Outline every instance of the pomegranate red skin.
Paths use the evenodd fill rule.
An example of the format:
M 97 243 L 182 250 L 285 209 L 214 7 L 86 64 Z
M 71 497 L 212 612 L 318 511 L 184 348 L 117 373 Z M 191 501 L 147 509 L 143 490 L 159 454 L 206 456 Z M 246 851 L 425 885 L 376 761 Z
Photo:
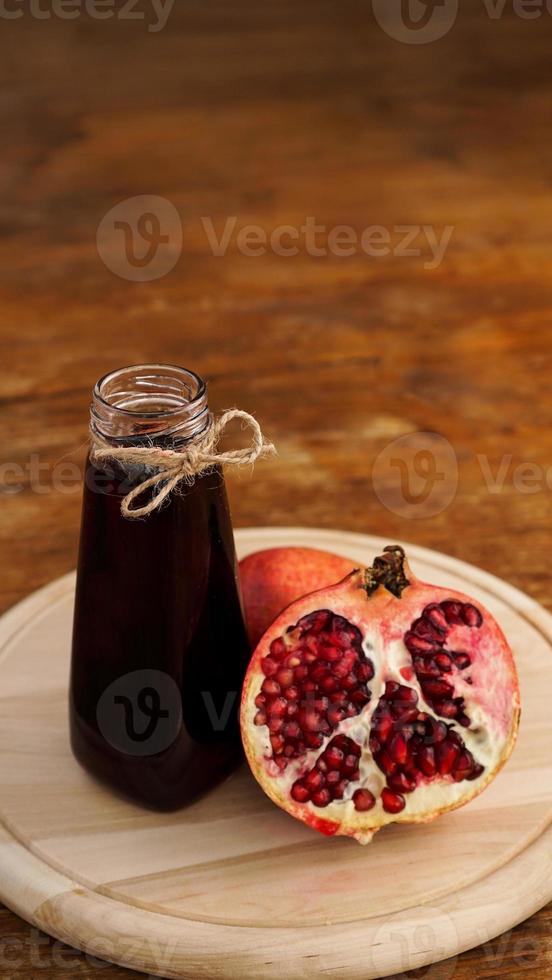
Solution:
M 419 582 L 404 563 L 408 584 L 400 599 L 381 585 L 371 595 L 367 595 L 365 573 L 358 569 L 334 586 L 303 597 L 284 610 L 266 632 L 254 653 L 245 679 L 241 709 L 242 736 L 247 757 L 253 773 L 268 796 L 290 814 L 325 835 L 347 835 L 366 843 L 387 823 L 425 823 L 472 800 L 488 786 L 509 758 L 516 740 L 520 713 L 519 683 L 512 653 L 498 624 L 481 604 L 456 591 Z M 290 797 L 290 786 L 310 771 L 330 743 L 333 732 L 318 751 L 310 751 L 304 760 L 290 760 L 303 769 L 294 768 L 289 777 L 276 769 L 275 758 L 260 750 L 259 729 L 252 723 L 256 710 L 254 702 L 265 676 L 260 665 L 270 653 L 271 644 L 285 636 L 289 629 L 303 618 L 321 610 L 329 610 L 358 628 L 369 643 L 381 636 L 383 654 L 377 656 L 372 645 L 370 655 L 376 664 L 376 674 L 370 682 L 371 701 L 350 724 L 364 723 L 366 735 L 362 752 L 380 780 L 380 789 L 384 788 L 385 779 L 368 750 L 374 711 L 385 693 L 389 679 L 386 649 L 401 649 L 392 675 L 396 683 L 409 683 L 422 697 L 404 640 L 412 625 L 427 607 L 454 600 L 479 611 L 485 625 L 474 636 L 472 653 L 473 665 L 465 672 L 471 676 L 461 691 L 466 695 L 466 709 L 477 723 L 473 725 L 476 734 L 481 718 L 488 721 L 489 733 L 484 770 L 477 778 L 453 783 L 451 777 L 435 777 L 436 792 L 415 805 L 411 803 L 419 791 L 405 795 L 405 808 L 394 814 L 384 807 L 380 798 L 374 809 L 363 812 L 356 810 L 351 800 L 335 801 L 323 808 L 309 803 L 297 803 Z M 459 736 L 473 737 L 454 720 L 448 724 Z M 470 624 L 462 623 L 458 634 L 466 643 Z M 499 690 L 492 690 L 495 677 L 499 678 Z M 354 788 L 365 788 L 362 781 L 354 784 Z M 433 783 L 422 775 L 422 783 Z
M 303 596 L 341 581 L 356 566 L 353 561 L 321 550 L 296 547 L 282 547 L 263 550 L 249 555 L 240 562 L 239 568 L 246 623 L 252 650 L 256 647 L 262 636 L 281 611 L 291 603 Z

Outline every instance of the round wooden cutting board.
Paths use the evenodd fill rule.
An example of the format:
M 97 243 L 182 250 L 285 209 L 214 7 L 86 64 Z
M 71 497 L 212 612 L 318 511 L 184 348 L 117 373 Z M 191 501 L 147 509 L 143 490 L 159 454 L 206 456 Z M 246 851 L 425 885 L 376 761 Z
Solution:
M 416 573 L 425 579 L 473 594 L 496 615 L 516 652 L 522 682 L 523 720 L 515 755 L 490 788 L 472 804 L 427 826 L 387 828 L 364 848 L 349 839 L 325 839 L 270 804 L 245 768 L 199 802 L 176 814 L 154 814 L 115 797 L 92 780 L 73 760 L 68 744 L 66 707 L 74 576 L 66 576 L 28 598 L 0 620 L 0 899 L 18 914 L 50 934 L 93 955 L 161 977 L 251 980 L 327 977 L 366 980 L 421 967 L 486 942 L 526 918 L 552 899 L 552 761 L 550 755 L 550 705 L 552 701 L 552 616 L 516 589 L 466 564 L 415 546 L 406 547 Z M 314 545 L 368 564 L 387 541 L 357 534 L 292 528 L 238 530 L 239 556 L 274 545 Z

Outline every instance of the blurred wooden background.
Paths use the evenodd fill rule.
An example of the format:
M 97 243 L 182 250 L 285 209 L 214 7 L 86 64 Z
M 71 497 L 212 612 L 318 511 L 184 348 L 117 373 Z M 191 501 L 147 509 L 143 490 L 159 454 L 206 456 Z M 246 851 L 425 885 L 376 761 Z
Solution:
M 139 1 L 146 20 L 38 19 L 27 8 L 17 21 L 0 17 L 0 116 L 4 138 L 0 166 L 0 344 L 2 425 L 0 471 L 1 610 L 75 565 L 81 494 L 73 470 L 82 464 L 91 387 L 99 375 L 125 363 L 154 360 L 185 364 L 209 379 L 214 408 L 237 405 L 255 413 L 279 448 L 279 458 L 229 481 L 236 526 L 290 524 L 345 528 L 409 540 L 454 554 L 500 575 L 552 608 L 549 561 L 552 478 L 550 376 L 552 157 L 550 138 L 552 16 L 521 19 L 507 3 L 502 17 L 490 17 L 482 0 L 465 1 L 449 34 L 418 46 L 391 39 L 375 21 L 369 0 L 181 0 L 159 31 L 149 2 Z M 297 256 L 242 254 L 233 235 L 224 256 L 213 255 L 202 218 L 208 218 L 220 238 L 227 218 L 271 232 L 283 224 L 299 229 L 309 215 L 327 229 L 381 225 L 389 235 L 389 255 L 311 255 L 301 239 Z M 500 940 L 419 974 L 429 980 L 546 979 L 552 972 L 551 907 Z M 158 195 L 172 203 L 182 224 L 182 250 L 169 227 L 174 268 L 155 280 L 129 263 L 122 231 L 107 214 L 119 202 L 138 195 Z M 42 939 L 6 910 L 0 910 L 0 977 L 119 977 L 139 975 L 94 962 Z M 435 433 L 449 442 L 458 467 L 457 487 L 452 466 L 421 505 L 407 508 L 395 458 L 428 445 L 416 432 Z M 428 236 L 420 230 L 412 246 L 422 254 L 404 256 L 404 225 L 452 232 L 442 263 L 433 262 Z M 411 484 L 424 497 L 424 467 Z M 117 214 L 131 223 L 131 204 Z M 148 245 L 135 233 L 136 251 Z

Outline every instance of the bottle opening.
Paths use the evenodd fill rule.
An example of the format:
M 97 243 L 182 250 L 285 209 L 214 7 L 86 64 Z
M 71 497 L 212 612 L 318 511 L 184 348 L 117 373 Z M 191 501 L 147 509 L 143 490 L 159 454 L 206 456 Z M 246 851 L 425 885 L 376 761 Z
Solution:
M 94 389 L 91 410 L 91 427 L 104 438 L 116 440 L 139 436 L 157 437 L 174 435 L 181 439 L 190 439 L 202 432 L 210 422 L 208 407 L 206 383 L 193 371 L 176 366 L 161 364 L 146 364 L 124 367 L 109 373 L 99 380 Z

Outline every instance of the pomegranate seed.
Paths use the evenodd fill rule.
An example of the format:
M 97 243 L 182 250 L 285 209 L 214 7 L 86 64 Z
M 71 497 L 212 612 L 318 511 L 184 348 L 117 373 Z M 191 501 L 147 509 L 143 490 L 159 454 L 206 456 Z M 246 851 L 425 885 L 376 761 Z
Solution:
M 328 646 L 323 649 L 323 658 L 328 662 L 332 663 L 336 663 L 341 660 L 343 655 L 343 651 L 337 647 Z
M 333 787 L 337 785 L 341 780 L 341 773 L 337 770 L 331 770 L 326 777 L 326 783 L 329 787 Z
M 443 639 L 443 633 L 437 629 L 425 618 L 420 618 L 412 624 L 411 630 L 418 636 L 433 643 L 441 643 Z
M 478 628 L 482 625 L 483 619 L 481 612 L 472 604 L 464 604 L 462 608 L 461 615 L 463 620 L 469 627 Z
M 464 746 L 463 740 L 459 734 L 451 728 L 448 733 L 448 741 L 454 744 L 461 750 Z
M 270 677 L 274 675 L 278 669 L 279 666 L 276 660 L 270 657 L 266 657 L 261 660 L 261 669 L 266 677 Z
M 355 746 L 355 743 L 344 734 L 339 734 L 333 738 L 330 744 L 329 748 L 334 746 L 340 749 L 345 753 L 349 753 L 353 751 L 349 746 Z
M 365 682 L 371 680 L 374 675 L 374 669 L 372 663 L 365 661 L 358 664 L 355 671 L 357 679 L 361 682 Z
M 272 656 L 277 659 L 281 659 L 285 655 L 287 651 L 286 645 L 283 639 L 281 637 L 272 641 L 270 648 L 270 652 Z
M 446 698 L 454 693 L 453 687 L 444 681 L 432 680 L 425 681 L 425 679 L 421 685 L 425 695 L 431 699 L 439 699 Z
M 363 708 L 370 700 L 370 695 L 366 693 L 366 691 L 361 688 L 357 688 L 356 690 L 351 693 L 350 698 L 351 702 L 357 707 Z
M 334 629 L 330 635 L 329 639 L 332 644 L 344 650 L 348 650 L 351 646 L 353 641 L 355 638 L 345 629 L 336 629 L 334 623 Z
M 368 789 L 357 789 L 354 793 L 352 798 L 356 810 L 360 812 L 365 812 L 370 810 L 375 806 L 376 800 L 373 794 Z
M 358 683 L 356 676 L 352 673 L 349 673 L 342 681 L 342 688 L 347 691 L 350 691 L 356 688 Z
M 341 764 L 341 772 L 350 776 L 357 768 L 357 756 L 351 753 L 344 758 Z
M 305 651 L 310 654 L 314 654 L 314 657 L 317 659 L 321 640 L 319 639 L 321 638 L 311 634 L 304 638 L 305 647 Z M 312 661 L 312 657 L 308 659 Z
M 282 753 L 285 743 L 283 738 L 279 735 L 275 734 L 270 736 L 270 740 L 273 752 L 276 755 Z
M 419 679 L 432 678 L 437 678 L 441 675 L 439 669 L 433 659 L 423 659 L 419 657 L 415 657 L 413 661 L 416 672 Z
M 410 631 L 404 636 L 404 641 L 408 649 L 411 653 L 428 654 L 434 651 L 436 644 L 432 641 L 421 637 Z
M 332 728 L 336 728 L 347 716 L 345 708 L 338 704 L 333 704 L 328 710 L 327 719 Z
M 294 677 L 295 681 L 299 682 L 305 681 L 308 676 L 309 671 L 307 665 L 301 664 L 295 668 L 294 673 Z
M 468 728 L 471 726 L 471 719 L 462 711 L 457 718 L 458 723 L 463 727 Z
M 402 708 L 396 704 L 394 706 L 394 713 L 397 719 L 404 725 L 412 722 L 416 720 L 418 716 L 418 711 L 416 707 L 406 707 Z
M 326 751 L 324 758 L 329 767 L 333 769 L 339 769 L 344 759 L 344 751 L 334 745 L 330 745 Z
M 288 762 L 288 760 L 281 755 L 280 755 L 274 759 L 276 766 L 282 771 L 286 769 Z
M 333 799 L 342 799 L 344 795 L 345 791 L 347 787 L 347 780 L 341 780 L 332 790 Z
M 454 701 L 448 699 L 435 703 L 435 709 L 440 716 L 447 718 L 455 719 L 458 714 L 458 707 Z
M 384 788 L 382 792 L 382 803 L 385 811 L 392 814 L 396 814 L 402 811 L 406 807 L 406 802 L 404 798 L 401 794 L 392 792 L 388 788 Z
M 325 782 L 324 774 L 319 769 L 312 769 L 304 778 L 305 785 L 307 786 L 310 791 L 318 790 L 324 786 Z
M 419 767 L 424 775 L 428 777 L 432 777 L 436 774 L 437 770 L 435 755 L 435 749 L 431 746 L 422 746 L 418 754 L 417 760 Z
M 292 721 L 285 724 L 283 729 L 283 733 L 286 738 L 294 739 L 298 739 L 301 734 L 301 730 L 298 724 Z
M 439 774 L 443 776 L 451 774 L 460 753 L 459 748 L 448 740 L 439 744 L 436 749 L 436 757 Z
M 285 698 L 289 701 L 295 701 L 299 700 L 300 694 L 300 689 L 296 685 L 292 685 L 284 689 L 283 694 Z
M 390 757 L 384 749 L 378 755 L 375 760 L 382 771 L 388 776 L 392 775 L 397 769 L 397 765 Z
M 418 695 L 412 688 L 402 685 L 398 685 L 396 691 L 393 696 L 393 702 L 405 705 L 416 705 L 418 702 Z
M 287 708 L 287 704 L 286 700 L 282 697 L 278 697 L 271 701 L 268 707 L 268 712 L 270 716 L 282 717 L 286 714 Z
M 320 686 L 324 692 L 329 693 L 335 692 L 339 687 L 339 683 L 338 679 L 332 676 L 331 674 L 325 673 L 320 682 Z
M 262 694 L 259 694 L 255 699 L 255 706 L 259 708 L 263 708 L 266 703 L 266 696 Z
M 416 788 L 416 779 L 411 777 L 402 772 L 398 772 L 388 777 L 388 781 L 389 787 L 393 790 L 399 793 L 412 793 Z
M 266 714 L 263 710 L 259 710 L 256 714 L 254 718 L 254 724 L 258 726 L 265 725 L 267 720 Z
M 479 764 L 475 764 L 471 773 L 466 777 L 469 781 L 473 781 L 479 778 L 485 771 L 483 766 Z
M 328 698 L 324 696 L 315 699 L 313 703 L 315 710 L 321 713 L 325 713 L 329 707 L 330 703 Z
M 450 656 L 446 653 L 440 653 L 435 656 L 435 662 L 442 671 L 449 673 L 452 669 L 452 660 Z
M 380 713 L 375 724 L 375 730 L 377 737 L 382 744 L 386 743 L 394 727 L 393 719 L 390 713 L 386 712 L 384 713 Z
M 284 756 L 290 758 L 295 755 L 295 748 L 292 743 L 287 743 L 284 749 Z
M 407 758 L 407 744 L 402 734 L 398 733 L 397 732 L 391 740 L 388 746 L 388 751 L 389 755 L 393 761 L 401 765 L 405 763 Z
M 467 778 L 472 771 L 474 764 L 474 758 L 467 750 L 462 752 L 455 764 L 453 772 L 453 776 L 456 781 L 461 781 Z
M 326 610 L 319 610 L 302 617 L 296 625 L 304 632 L 320 633 L 329 626 L 332 615 L 330 611 Z
M 280 686 L 275 679 L 270 679 L 268 678 L 263 681 L 261 688 L 262 692 L 270 697 L 278 695 L 280 692 Z
M 301 663 L 301 658 L 295 654 L 293 654 L 286 658 L 286 666 L 293 669 L 298 667 Z
M 308 789 L 303 782 L 297 780 L 293 785 L 290 792 L 291 797 L 297 802 L 302 803 L 307 802 L 310 798 L 310 793 Z
M 453 625 L 463 625 L 463 620 L 461 615 L 462 611 L 462 603 L 455 600 L 446 600 L 441 603 L 441 607 L 445 615 L 448 624 Z
M 282 718 L 276 716 L 272 716 L 268 721 L 268 725 L 269 731 L 273 734 L 277 734 L 283 727 L 284 723 Z
M 393 681 L 387 681 L 385 691 L 385 695 L 386 699 L 392 699 L 399 689 L 400 685 Z
M 323 741 L 323 736 L 318 733 L 305 733 L 304 737 L 306 744 L 309 748 L 318 748 L 322 745 Z M 300 750 L 300 746 L 298 746 L 298 753 Z
M 276 675 L 276 680 L 281 687 L 284 688 L 289 687 L 293 682 L 294 677 L 293 674 L 293 669 L 285 668 L 278 671 Z
M 442 632 L 448 632 L 448 623 L 445 615 L 440 605 L 434 603 L 429 605 L 424 609 L 423 616 L 435 627 Z
M 293 717 L 297 715 L 299 709 L 298 705 L 296 701 L 289 701 L 287 705 L 286 714 L 289 718 Z
M 320 807 L 326 807 L 331 801 L 331 794 L 327 788 L 323 788 L 312 794 L 312 802 L 315 806 Z
M 324 727 L 322 716 L 316 710 L 307 708 L 308 709 L 300 709 L 298 716 L 299 723 L 300 723 L 303 730 L 309 732 L 322 732 Z
M 464 670 L 471 665 L 472 662 L 470 657 L 467 653 L 463 652 L 452 652 L 451 655 L 456 665 L 459 670 Z
M 316 683 L 311 680 L 306 680 L 303 686 L 303 691 L 309 694 L 309 693 L 314 694 L 316 690 Z
M 427 741 L 431 744 L 438 744 L 446 739 L 448 732 L 447 726 L 442 722 L 430 717 L 428 720 L 429 731 L 427 733 Z
M 425 729 L 424 724 L 416 723 L 412 728 L 413 735 L 409 742 L 409 753 L 412 757 L 421 749 L 424 743 Z
M 342 680 L 349 674 L 350 670 L 349 666 L 344 659 L 338 663 L 334 665 L 333 671 L 335 676 Z

